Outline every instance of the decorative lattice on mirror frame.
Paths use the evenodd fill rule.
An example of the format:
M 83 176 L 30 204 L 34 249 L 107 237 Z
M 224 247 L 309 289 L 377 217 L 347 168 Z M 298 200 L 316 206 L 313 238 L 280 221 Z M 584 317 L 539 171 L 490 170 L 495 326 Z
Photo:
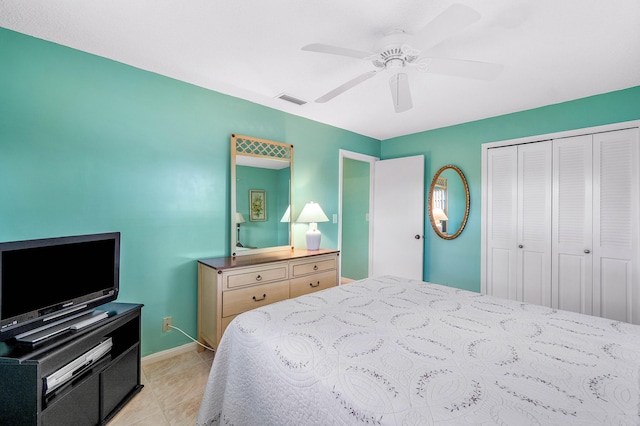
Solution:
M 259 138 L 232 134 L 231 136 L 232 144 L 237 154 L 259 157 L 264 157 L 274 159 L 290 160 L 292 152 L 293 146 L 289 144 L 282 143 Z

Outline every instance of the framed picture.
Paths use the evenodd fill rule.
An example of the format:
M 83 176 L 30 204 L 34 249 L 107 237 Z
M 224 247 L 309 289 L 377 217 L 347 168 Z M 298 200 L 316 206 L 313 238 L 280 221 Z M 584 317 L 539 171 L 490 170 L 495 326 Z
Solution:
M 266 190 L 250 190 L 250 221 L 267 221 L 266 208 Z

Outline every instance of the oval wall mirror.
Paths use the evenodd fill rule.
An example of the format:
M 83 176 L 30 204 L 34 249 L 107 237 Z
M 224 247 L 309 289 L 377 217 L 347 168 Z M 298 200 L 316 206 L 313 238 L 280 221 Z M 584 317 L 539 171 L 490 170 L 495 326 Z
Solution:
M 470 202 L 470 198 L 468 185 L 464 175 L 460 169 L 453 165 L 446 165 L 438 170 L 431 183 L 428 198 L 428 212 L 432 228 L 438 236 L 444 239 L 450 240 L 458 237 L 465 227 L 468 217 Z

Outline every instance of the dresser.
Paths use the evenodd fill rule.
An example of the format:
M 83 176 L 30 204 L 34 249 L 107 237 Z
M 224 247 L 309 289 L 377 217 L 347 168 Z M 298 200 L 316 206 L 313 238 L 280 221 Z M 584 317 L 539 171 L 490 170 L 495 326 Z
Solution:
M 338 273 L 338 259 L 339 251 L 328 249 L 309 251 L 305 249 L 296 249 L 243 256 L 202 259 L 198 261 L 198 340 L 202 343 L 217 348 L 226 327 L 236 316 L 246 311 L 279 301 L 295 297 L 336 286 L 339 282 Z

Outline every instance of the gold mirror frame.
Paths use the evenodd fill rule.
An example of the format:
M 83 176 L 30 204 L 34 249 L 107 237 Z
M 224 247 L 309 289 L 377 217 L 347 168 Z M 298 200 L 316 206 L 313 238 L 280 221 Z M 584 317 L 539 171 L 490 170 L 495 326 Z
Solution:
M 448 240 L 456 239 L 462 232 L 468 219 L 470 204 L 470 197 L 468 185 L 465 176 L 459 168 L 453 165 L 447 165 L 440 168 L 434 176 L 430 188 L 428 198 L 428 212 L 431 225 L 435 233 L 441 238 Z M 464 188 L 465 196 L 465 209 L 462 221 L 459 227 L 455 233 L 450 235 L 443 233 L 438 227 L 433 216 L 433 202 L 434 190 L 438 184 L 438 180 L 443 172 L 450 169 L 455 171 L 461 179 Z
M 288 245 L 254 248 L 247 248 L 238 249 L 237 242 L 238 229 L 236 221 L 237 202 L 236 185 L 238 158 L 246 157 L 250 160 L 261 162 L 265 161 L 272 162 L 286 163 L 289 170 L 289 212 L 293 205 L 293 163 L 294 147 L 290 144 L 242 135 L 231 134 L 231 160 L 230 164 L 231 180 L 230 202 L 231 232 L 231 253 L 233 257 L 238 256 L 277 251 L 293 248 L 293 221 L 289 220 L 289 240 Z M 249 221 L 251 217 L 246 217 L 244 221 Z M 255 185 L 257 190 L 259 185 Z

